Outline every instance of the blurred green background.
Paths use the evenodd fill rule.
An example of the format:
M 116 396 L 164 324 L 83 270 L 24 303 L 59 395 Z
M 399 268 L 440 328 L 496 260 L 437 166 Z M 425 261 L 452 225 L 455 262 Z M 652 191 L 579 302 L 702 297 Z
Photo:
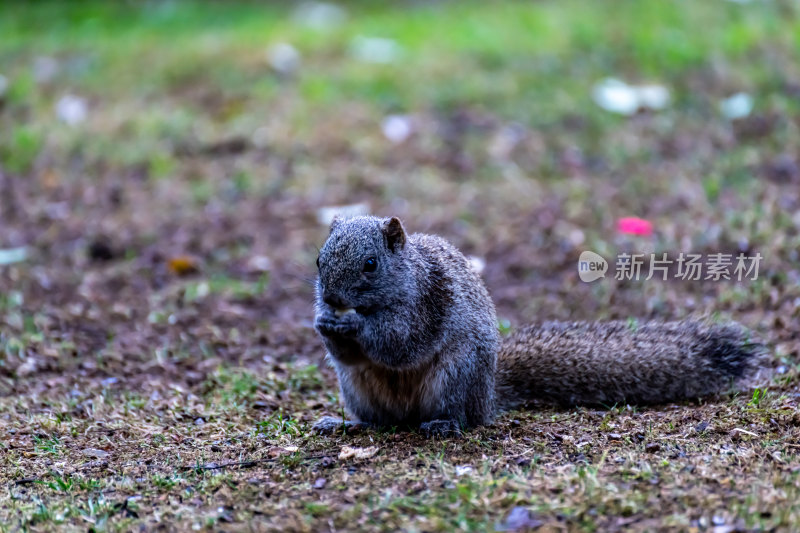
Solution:
M 798 28 L 796 3 L 779 1 L 647 2 L 623 1 L 598 2 L 569 0 L 564 2 L 360 2 L 339 6 L 274 2 L 9 2 L 2 7 L 0 54 L 5 78 L 3 163 L 12 170 L 28 169 L 49 132 L 54 149 L 76 148 L 53 123 L 53 100 L 67 90 L 91 101 L 93 120 L 80 129 L 96 147 L 84 149 L 122 158 L 129 163 L 173 158 L 166 143 L 179 143 L 194 135 L 250 134 L 279 113 L 287 136 L 303 139 L 318 116 L 335 114 L 348 104 L 366 107 L 370 114 L 447 111 L 467 106 L 558 135 L 567 120 L 580 118 L 581 126 L 570 136 L 585 149 L 607 157 L 636 157 L 613 143 L 606 133 L 620 127 L 620 120 L 591 102 L 591 87 L 605 77 L 666 85 L 673 104 L 658 120 L 662 128 L 718 119 L 718 101 L 742 90 L 754 95 L 756 111 L 796 113 Z M 288 45 L 297 58 L 269 59 L 276 49 Z M 382 39 L 366 60 L 358 42 Z M 213 92 L 225 105 L 211 106 L 201 98 Z M 125 138 L 126 148 L 113 141 Z M 87 152 L 87 160 L 100 156 Z
M 486 275 L 508 317 L 532 319 L 544 308 L 557 317 L 574 313 L 560 295 L 543 307 L 541 288 L 506 303 L 502 286 L 533 286 L 541 276 L 572 284 L 571 265 L 582 247 L 610 255 L 626 247 L 644 251 L 765 251 L 776 277 L 792 280 L 797 272 L 779 265 L 796 260 L 798 164 L 799 28 L 797 3 L 786 1 L 567 2 L 356 2 L 341 4 L 274 2 L 63 2 L 5 3 L 0 9 L 0 73 L 3 77 L 0 159 L 8 184 L 17 183 L 14 203 L 46 211 L 59 204 L 68 223 L 38 222 L 48 236 L 41 249 L 60 240 L 100 235 L 117 242 L 130 258 L 141 254 L 143 244 L 161 243 L 165 253 L 195 252 L 224 270 L 224 263 L 208 256 L 221 247 L 236 258 L 274 246 L 276 235 L 266 236 L 243 214 L 268 211 L 292 229 L 297 240 L 285 255 L 310 278 L 314 248 L 325 235 L 311 223 L 318 208 L 356 203 L 377 214 L 395 213 L 409 220 L 411 229 L 442 232 L 468 252 L 491 259 Z M 232 250 L 226 241 L 193 247 L 173 240 L 174 226 L 202 231 L 209 211 L 231 217 L 252 244 Z M 641 243 L 620 238 L 615 221 L 629 215 L 652 220 L 656 237 Z M 8 221 L 7 247 L 31 244 L 31 215 Z M 640 310 L 683 314 L 688 310 L 658 294 Z M 125 198 L 127 211 L 117 212 L 86 194 L 106 190 Z M 615 287 L 592 290 L 603 299 L 585 314 L 606 313 Z M 705 293 L 733 292 L 735 300 L 752 288 L 702 288 Z M 657 100 L 637 101 L 641 89 Z

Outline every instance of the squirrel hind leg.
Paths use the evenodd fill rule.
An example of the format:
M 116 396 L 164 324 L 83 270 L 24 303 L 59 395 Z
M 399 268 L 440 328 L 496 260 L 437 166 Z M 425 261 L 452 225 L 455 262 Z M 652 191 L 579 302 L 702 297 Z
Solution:
M 449 437 L 459 437 L 463 435 L 460 422 L 454 419 L 436 419 L 431 421 L 423 422 L 420 426 L 420 431 L 425 437 L 429 438 L 440 437 L 444 438 Z
M 331 416 L 323 416 L 316 421 L 312 426 L 312 430 L 321 435 L 331 435 L 338 432 L 349 433 L 356 433 L 369 427 L 369 424 L 357 421 L 353 421 Z

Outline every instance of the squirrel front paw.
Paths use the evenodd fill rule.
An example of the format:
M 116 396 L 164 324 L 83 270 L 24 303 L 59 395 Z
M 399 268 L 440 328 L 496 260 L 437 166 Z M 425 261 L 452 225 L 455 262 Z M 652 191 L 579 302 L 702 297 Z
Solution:
M 462 436 L 462 433 L 460 425 L 458 421 L 453 419 L 438 419 L 425 422 L 420 425 L 420 430 L 423 435 L 428 438 L 435 437 L 458 437 Z
M 350 433 L 355 433 L 367 427 L 367 424 L 361 422 L 346 420 L 337 417 L 327 416 L 323 416 L 312 425 L 312 430 L 322 435 L 328 435 L 343 431 Z
M 357 336 L 362 326 L 362 317 L 356 313 L 351 313 L 338 317 L 330 313 L 325 313 L 316 316 L 314 326 L 317 331 L 324 337 L 331 337 L 338 336 L 351 338 Z

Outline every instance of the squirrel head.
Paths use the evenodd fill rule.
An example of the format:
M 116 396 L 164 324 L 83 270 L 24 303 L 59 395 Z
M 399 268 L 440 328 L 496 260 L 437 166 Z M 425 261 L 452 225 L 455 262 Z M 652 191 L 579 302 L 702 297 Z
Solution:
M 412 277 L 407 264 L 407 235 L 401 222 L 397 217 L 386 218 L 361 216 L 347 219 L 335 217 L 331 225 L 330 234 L 318 256 L 317 304 L 323 306 L 329 306 L 339 312 L 355 311 L 362 314 L 369 314 L 385 307 L 409 292 Z

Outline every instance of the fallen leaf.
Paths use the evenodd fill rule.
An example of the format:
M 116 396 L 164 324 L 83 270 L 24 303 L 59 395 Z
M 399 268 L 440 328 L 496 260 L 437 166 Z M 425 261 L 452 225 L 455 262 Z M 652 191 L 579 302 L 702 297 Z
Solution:
M 196 260 L 189 256 L 178 256 L 168 260 L 168 269 L 175 274 L 180 276 L 192 274 L 198 272 L 199 268 Z
M 291 446 L 287 447 L 273 447 L 268 450 L 267 455 L 272 458 L 275 458 L 283 456 L 290 455 L 298 451 L 298 447 Z
M 592 92 L 592 96 L 596 104 L 607 111 L 624 115 L 632 115 L 640 109 L 648 109 L 659 110 L 664 108 L 669 104 L 670 94 L 667 88 L 653 84 L 635 86 L 613 78 L 609 78 L 595 84 Z
M 275 44 L 268 49 L 267 54 L 267 59 L 271 67 L 279 73 L 287 75 L 296 72 L 300 65 L 300 53 L 290 44 L 281 42 Z
M 470 474 L 473 470 L 472 466 L 468 465 L 459 465 L 455 467 L 455 473 L 457 476 L 461 476 L 465 475 Z
M 408 116 L 398 115 L 388 115 L 382 122 L 381 126 L 384 136 L 393 143 L 400 144 L 409 138 L 413 130 L 411 121 Z
M 543 524 L 542 521 L 532 516 L 529 510 L 524 507 L 519 506 L 512 508 L 512 509 L 502 524 L 497 524 L 495 529 L 498 531 L 518 531 L 537 528 Z
M 364 448 L 345 446 L 341 449 L 339 456 L 339 460 L 356 459 L 367 459 L 372 457 L 379 451 L 378 447 L 374 446 Z
M 104 459 L 109 457 L 110 453 L 106 451 L 101 449 L 91 448 L 87 448 L 82 451 L 83 455 L 100 459 Z
M 55 109 L 57 117 L 63 122 L 71 126 L 75 126 L 85 121 L 88 116 L 88 106 L 86 100 L 80 97 L 68 94 L 60 98 L 56 104 Z
M 642 85 L 634 88 L 638 91 L 639 107 L 657 110 L 664 109 L 668 104 L 670 99 L 670 95 L 667 88 L 659 85 L 652 84 L 648 85 Z
M 719 105 L 721 113 L 727 118 L 731 120 L 734 120 L 746 117 L 751 113 L 753 106 L 753 97 L 746 93 L 740 92 L 729 97 L 721 101 Z
M 24 261 L 27 257 L 27 249 L 24 247 L 17 247 L 19 248 L 0 249 L 0 266 L 12 264 Z

